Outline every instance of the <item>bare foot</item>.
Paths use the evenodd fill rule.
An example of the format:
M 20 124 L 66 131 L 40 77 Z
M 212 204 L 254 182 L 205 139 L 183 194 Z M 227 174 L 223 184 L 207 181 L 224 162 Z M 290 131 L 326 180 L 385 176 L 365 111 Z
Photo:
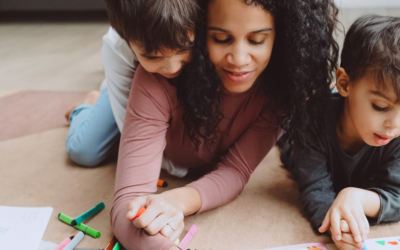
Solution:
M 95 104 L 99 98 L 102 92 L 95 90 L 90 92 L 84 97 L 83 101 L 80 102 L 76 104 L 69 110 L 65 113 L 65 117 L 68 122 L 69 122 L 69 119 L 70 115 L 74 109 L 80 105 L 85 104 L 95 105 Z

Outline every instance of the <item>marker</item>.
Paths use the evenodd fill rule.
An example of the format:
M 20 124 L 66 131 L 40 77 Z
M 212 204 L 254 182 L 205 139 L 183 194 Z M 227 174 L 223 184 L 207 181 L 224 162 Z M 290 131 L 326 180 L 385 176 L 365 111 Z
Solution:
M 141 207 L 138 211 L 136 215 L 133 219 L 130 219 L 130 221 L 132 221 L 140 216 L 146 209 L 145 207 Z
M 167 187 L 168 185 L 168 183 L 167 182 L 160 179 L 159 179 L 157 183 L 157 186 L 162 187 Z
M 367 248 L 365 242 L 363 240 L 363 246 L 362 250 L 367 250 Z
M 74 234 L 73 236 L 66 238 L 60 245 L 59 244 L 55 250 L 63 250 L 67 244 L 71 242 L 71 241 L 75 236 Z
M 81 223 L 81 224 L 75 226 L 73 227 L 95 238 L 99 238 L 101 235 L 101 233 L 96 230 L 85 225 Z M 70 225 L 73 219 L 64 214 L 60 213 L 58 217 L 60 221 L 61 221 L 69 225 Z
M 196 233 L 198 229 L 196 225 L 194 223 L 190 228 L 188 232 L 183 239 L 179 245 L 179 248 L 183 249 L 187 248 L 186 247 L 189 243 Z
M 74 219 L 73 220 L 71 223 L 71 226 L 79 225 L 80 224 L 85 220 L 91 216 L 99 212 L 105 208 L 105 206 L 103 202 L 100 203 Z
M 117 242 L 112 250 L 120 250 L 120 246 L 119 242 Z
M 115 237 L 112 237 L 112 238 L 105 249 L 106 250 L 112 250 L 113 246 L 114 247 L 116 239 L 115 241 Z
M 71 241 L 68 245 L 67 244 L 63 250 L 73 250 L 80 242 L 84 237 L 84 234 L 81 232 L 80 231 L 72 241 L 71 239 Z

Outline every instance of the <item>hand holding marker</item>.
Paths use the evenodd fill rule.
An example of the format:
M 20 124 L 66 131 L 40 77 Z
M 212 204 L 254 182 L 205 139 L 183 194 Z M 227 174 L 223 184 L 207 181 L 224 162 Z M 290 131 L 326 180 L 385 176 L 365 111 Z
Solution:
M 183 239 L 181 243 L 178 238 L 175 242 L 176 245 L 179 245 L 180 248 L 184 249 L 189 243 L 196 233 L 197 231 L 197 227 L 194 223 L 190 228 L 188 232 Z M 130 219 L 130 221 L 132 221 L 140 216 L 146 209 L 145 207 L 141 207 L 138 211 L 136 215 L 133 219 Z

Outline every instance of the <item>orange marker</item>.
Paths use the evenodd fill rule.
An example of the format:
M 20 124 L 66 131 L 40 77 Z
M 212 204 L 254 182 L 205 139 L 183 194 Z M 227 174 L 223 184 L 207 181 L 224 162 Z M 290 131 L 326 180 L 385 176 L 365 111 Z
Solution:
M 157 183 L 157 186 L 162 187 L 167 187 L 168 185 L 168 183 L 160 179 L 159 179 Z
M 146 209 L 145 207 L 141 207 L 138 211 L 136 215 L 133 219 L 130 219 L 130 221 L 131 221 L 139 217 Z
M 112 250 L 113 246 L 114 247 L 116 241 L 114 236 L 113 238 L 112 236 L 112 238 L 105 249 L 106 250 Z

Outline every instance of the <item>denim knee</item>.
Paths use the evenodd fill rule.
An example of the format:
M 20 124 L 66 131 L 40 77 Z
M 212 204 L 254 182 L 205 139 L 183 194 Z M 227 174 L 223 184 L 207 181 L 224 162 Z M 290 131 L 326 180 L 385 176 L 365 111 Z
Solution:
M 67 143 L 67 147 L 66 149 L 67 153 L 72 160 L 79 165 L 85 167 L 89 167 L 89 168 L 98 166 L 102 161 L 104 157 L 101 152 L 94 147 L 90 147 L 82 144 L 72 145 L 72 143 Z

